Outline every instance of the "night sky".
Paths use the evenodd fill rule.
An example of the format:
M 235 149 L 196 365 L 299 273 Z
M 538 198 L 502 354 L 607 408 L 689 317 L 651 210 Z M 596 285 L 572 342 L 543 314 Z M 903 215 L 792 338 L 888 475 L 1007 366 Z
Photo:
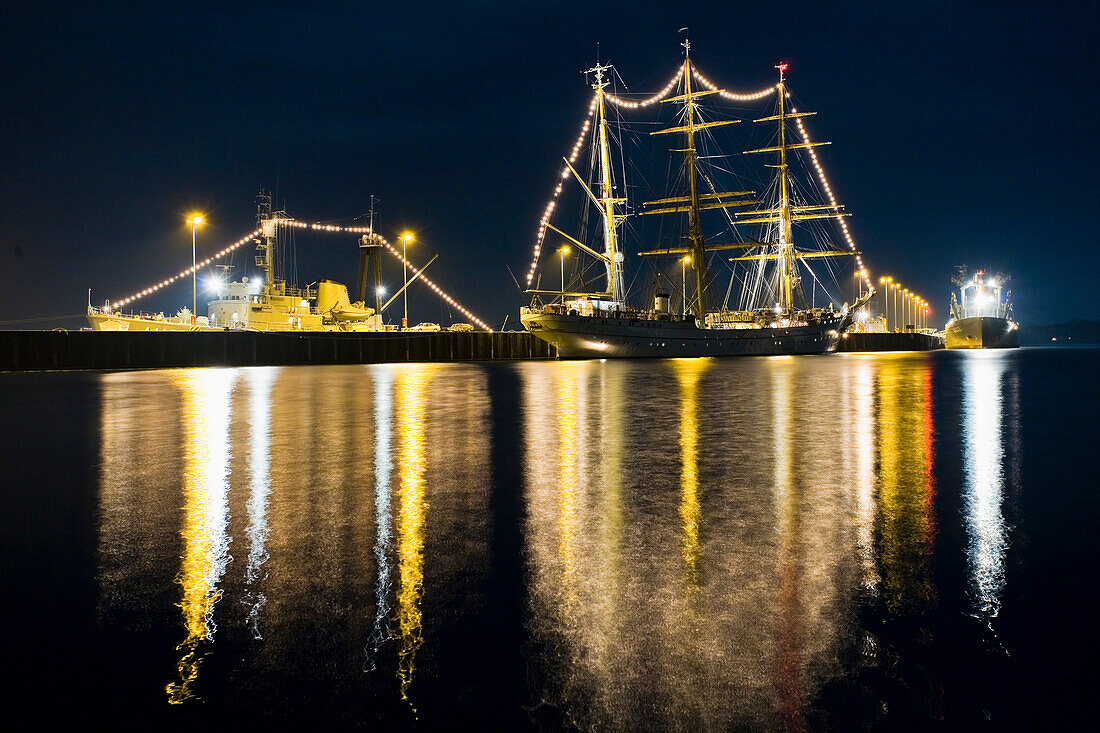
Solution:
M 385 235 L 414 230 L 413 260 L 442 255 L 428 273 L 485 321 L 498 325 L 524 302 L 505 267 L 521 278 L 527 267 L 539 218 L 592 94 L 580 72 L 599 57 L 612 61 L 632 92 L 657 92 L 682 59 L 677 29 L 689 25 L 696 64 L 727 89 L 754 90 L 774 83 L 774 64 L 789 61 L 789 86 L 804 107 L 817 111 L 812 133 L 833 143 L 820 154 L 872 273 L 891 274 L 938 306 L 934 321 L 943 324 L 956 263 L 1012 272 L 1016 317 L 1025 324 L 1100 317 L 1094 286 L 1096 259 L 1091 225 L 1097 199 L 1097 33 L 1085 3 L 726 3 L 265 3 L 151 3 L 145 8 L 104 3 L 6 6 L 0 28 L 0 123 L 3 131 L 0 209 L 0 328 L 80 326 L 86 297 L 118 299 L 190 265 L 190 231 L 184 215 L 201 209 L 211 222 L 199 232 L 199 259 L 253 229 L 256 190 L 267 186 L 291 214 L 308 221 L 346 220 L 367 212 L 370 194 L 380 197 L 378 228 Z M 354 284 L 357 250 L 352 237 L 300 237 L 296 263 L 301 285 L 325 277 Z M 420 289 L 410 299 L 410 321 L 450 321 L 435 296 Z M 184 283 L 138 305 L 171 312 L 191 299 Z M 388 281 L 401 277 L 391 264 Z

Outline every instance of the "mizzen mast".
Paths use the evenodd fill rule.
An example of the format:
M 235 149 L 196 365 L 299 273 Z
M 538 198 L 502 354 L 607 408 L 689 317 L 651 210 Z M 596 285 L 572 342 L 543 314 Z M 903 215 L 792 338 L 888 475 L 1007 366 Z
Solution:
M 735 224 L 778 224 L 778 241 L 773 244 L 778 248 L 774 255 L 750 256 L 734 259 L 776 259 L 778 268 L 778 291 L 780 312 L 789 313 L 795 310 L 794 298 L 801 280 L 797 267 L 797 260 L 806 257 L 851 255 L 846 251 L 830 251 L 815 253 L 797 253 L 794 247 L 792 225 L 795 221 L 842 216 L 837 206 L 795 206 L 791 203 L 789 185 L 789 167 L 787 154 L 789 150 L 830 144 L 826 142 L 787 143 L 787 120 L 813 115 L 816 113 L 787 111 L 784 73 L 788 67 L 785 62 L 774 67 L 780 71 L 777 89 L 778 106 L 776 115 L 760 118 L 754 122 L 779 122 L 779 145 L 746 151 L 746 154 L 778 152 L 779 156 L 778 166 L 768 166 L 777 168 L 780 198 L 778 207 L 772 209 L 744 212 L 737 215 L 752 218 L 740 219 Z

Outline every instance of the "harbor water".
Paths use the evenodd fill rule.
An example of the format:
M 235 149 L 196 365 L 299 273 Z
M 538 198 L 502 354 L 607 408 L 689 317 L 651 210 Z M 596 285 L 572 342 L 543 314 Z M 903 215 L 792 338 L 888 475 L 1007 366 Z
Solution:
M 108 720 L 173 725 L 293 721 L 324 727 L 402 729 L 476 725 L 506 729 L 757 730 L 1007 727 L 1068 721 L 1090 708 L 1096 542 L 1099 349 L 1022 349 L 721 359 L 216 368 L 120 372 L 0 374 L 0 431 L 6 692 L 9 716 L 20 722 Z

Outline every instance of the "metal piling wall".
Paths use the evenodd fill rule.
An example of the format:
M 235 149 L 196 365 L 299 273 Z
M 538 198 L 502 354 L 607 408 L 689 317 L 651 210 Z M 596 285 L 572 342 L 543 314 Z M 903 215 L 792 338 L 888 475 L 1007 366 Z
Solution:
M 281 333 L 238 331 L 210 332 L 106 332 L 60 331 L 0 331 L 0 371 L 143 369 L 173 367 L 192 367 L 464 361 L 555 358 L 554 348 L 525 332 L 419 332 L 343 333 L 339 332 Z

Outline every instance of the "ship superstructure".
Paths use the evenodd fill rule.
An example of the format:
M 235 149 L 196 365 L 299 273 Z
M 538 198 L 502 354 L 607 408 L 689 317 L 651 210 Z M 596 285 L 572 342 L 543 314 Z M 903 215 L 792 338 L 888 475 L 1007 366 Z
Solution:
M 679 143 L 672 152 L 683 156 L 679 191 L 642 203 L 639 217 L 671 217 L 681 222 L 680 242 L 638 252 L 641 258 L 677 258 L 681 271 L 681 314 L 670 312 L 670 295 L 676 284 L 668 277 L 654 282 L 653 309 L 627 305 L 620 231 L 630 212 L 625 181 L 613 182 L 607 104 L 622 101 L 608 92 L 610 65 L 598 65 L 588 71 L 594 76 L 592 185 L 588 185 L 570 159 L 566 159 L 567 175 L 577 181 L 602 220 L 603 252 L 549 222 L 549 211 L 542 223 L 545 228 L 603 263 L 606 274 L 602 293 L 566 289 L 563 253 L 561 291 L 531 288 L 532 303 L 521 310 L 521 321 L 530 332 L 556 346 L 563 357 L 719 356 L 745 354 L 800 354 L 832 351 L 855 311 L 871 294 L 850 307 L 820 306 L 806 296 L 800 266 L 809 259 L 857 256 L 857 252 L 827 243 L 814 249 L 796 246 L 795 223 L 818 219 L 836 219 L 844 214 L 835 202 L 813 205 L 797 202 L 791 192 L 790 152 L 826 144 L 791 138 L 791 123 L 813 113 L 797 112 L 789 106 L 784 64 L 778 65 L 779 84 L 764 93 L 776 96 L 775 113 L 755 120 L 779 128 L 774 144 L 744 152 L 775 155 L 768 204 L 752 190 L 722 190 L 700 165 L 700 138 L 715 128 L 736 124 L 736 119 L 704 120 L 699 99 L 725 91 L 704 83 L 690 56 L 690 42 L 684 41 L 685 59 L 664 95 L 645 101 L 679 105 L 676 122 L 649 135 L 670 136 Z M 722 251 L 735 252 L 729 262 L 743 266 L 742 284 L 756 295 L 742 293 L 740 308 L 726 307 L 735 280 L 732 275 L 724 301 L 714 296 L 713 254 Z M 709 236 L 703 217 L 710 212 L 724 216 L 724 237 Z M 688 293 L 687 266 L 693 274 L 693 294 Z M 761 231 L 755 239 L 741 234 L 749 231 Z
M 959 288 L 958 294 L 952 293 L 950 309 L 951 319 L 945 326 L 945 346 L 949 349 L 1012 348 L 1019 346 L 1018 326 L 1012 317 L 1011 294 L 1005 287 L 1009 278 L 1002 274 L 987 278 L 984 271 L 978 269 L 971 278 L 967 276 L 968 266 L 958 266 L 958 273 L 953 281 Z
M 242 330 L 267 331 L 379 331 L 384 329 L 378 309 L 368 307 L 362 302 L 351 303 L 345 284 L 327 280 L 318 281 L 317 287 L 297 288 L 276 276 L 276 244 L 281 216 L 272 212 L 270 196 L 262 191 L 258 199 L 256 251 L 255 264 L 263 274 L 258 278 L 243 277 L 237 282 L 218 282 L 215 287 L 217 298 L 208 302 L 208 313 L 204 316 L 193 314 L 185 307 L 174 316 L 162 314 L 125 314 L 107 307 L 102 308 L 88 307 L 88 321 L 95 331 L 201 331 Z M 361 278 L 366 276 L 361 266 Z

